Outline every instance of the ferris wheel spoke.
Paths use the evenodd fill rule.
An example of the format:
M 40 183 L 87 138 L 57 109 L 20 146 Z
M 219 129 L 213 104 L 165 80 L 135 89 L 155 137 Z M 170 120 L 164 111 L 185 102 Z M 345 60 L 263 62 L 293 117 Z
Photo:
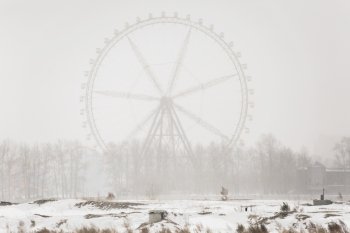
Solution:
M 161 94 L 163 94 L 163 91 L 161 87 L 158 82 L 156 77 L 147 61 L 142 54 L 139 49 L 136 45 L 131 39 L 132 38 L 128 37 L 127 38 L 132 49 L 136 56 L 142 67 L 146 72 L 147 75 L 151 80 L 154 86 L 158 91 Z
M 239 74 L 235 74 L 231 75 L 228 75 L 213 79 L 205 83 L 195 86 L 192 87 L 178 93 L 173 96 L 173 98 L 181 97 L 184 96 L 192 94 L 198 91 L 204 90 L 220 84 L 225 82 L 238 75 Z
M 106 90 L 108 91 L 94 91 L 94 93 L 106 96 L 118 98 L 132 99 L 136 100 L 140 100 L 153 101 L 158 100 L 160 99 L 156 97 L 143 94 L 137 94 L 129 93 L 114 91 Z
M 207 130 L 213 133 L 218 136 L 220 136 L 223 140 L 228 141 L 229 139 L 229 137 L 227 136 L 218 129 L 209 123 L 205 121 L 201 118 L 188 110 L 176 104 L 174 104 L 175 108 L 181 112 L 189 118 Z
M 158 107 L 153 110 L 148 114 L 146 116 L 131 132 L 128 136 L 127 138 L 129 139 L 131 138 L 141 130 L 144 128 L 147 123 L 148 122 L 149 122 L 156 113 L 159 112 L 159 106 L 156 106 Z
M 167 92 L 168 95 L 172 94 L 171 93 L 177 77 L 178 77 L 179 72 L 185 56 L 186 54 L 189 41 L 191 33 L 191 27 L 188 31 L 184 41 L 182 45 L 174 68 L 173 73 L 170 80 Z

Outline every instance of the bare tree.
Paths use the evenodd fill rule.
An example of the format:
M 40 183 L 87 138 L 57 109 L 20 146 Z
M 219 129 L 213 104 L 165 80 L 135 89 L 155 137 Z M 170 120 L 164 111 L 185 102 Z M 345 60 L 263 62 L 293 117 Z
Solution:
M 9 156 L 10 144 L 9 140 L 6 140 L 2 142 L 0 146 L 0 162 L 1 166 L 0 171 L 0 175 L 1 193 L 1 199 L 4 199 L 5 197 L 5 192 L 6 188 L 5 184 L 6 182 L 5 165 L 6 158 Z
M 344 137 L 335 145 L 334 149 L 335 151 L 336 161 L 337 165 L 343 168 L 350 168 L 350 137 Z

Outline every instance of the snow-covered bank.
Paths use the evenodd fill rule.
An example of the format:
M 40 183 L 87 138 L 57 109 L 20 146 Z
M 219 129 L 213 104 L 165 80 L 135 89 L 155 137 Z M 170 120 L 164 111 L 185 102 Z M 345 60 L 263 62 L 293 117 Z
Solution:
M 142 201 L 138 200 L 130 201 L 97 202 L 78 199 L 67 199 L 40 203 L 25 203 L 13 205 L 0 206 L 0 232 L 17 232 L 18 226 L 22 225 L 26 232 L 34 232 L 43 228 L 59 230 L 66 232 L 71 232 L 78 228 L 85 226 L 95 226 L 99 228 L 113 228 L 122 233 L 125 229 L 125 222 L 129 225 L 131 229 L 135 230 L 139 228 L 141 224 L 148 222 L 148 211 L 156 209 L 166 210 L 168 214 L 167 220 L 148 226 L 152 232 L 159 230 L 162 225 L 170 229 L 181 229 L 187 225 L 192 230 L 201 225 L 203 229 L 209 228 L 214 232 L 234 232 L 239 224 L 248 225 L 252 223 L 264 223 L 270 231 L 277 231 L 282 228 L 288 228 L 303 229 L 311 222 L 325 226 L 331 222 L 343 221 L 350 226 L 350 206 L 346 203 L 341 203 L 324 206 L 313 206 L 305 205 L 308 201 L 286 201 L 293 210 L 284 215 L 276 215 L 283 201 L 269 200 L 231 200 L 226 202 L 205 200 Z

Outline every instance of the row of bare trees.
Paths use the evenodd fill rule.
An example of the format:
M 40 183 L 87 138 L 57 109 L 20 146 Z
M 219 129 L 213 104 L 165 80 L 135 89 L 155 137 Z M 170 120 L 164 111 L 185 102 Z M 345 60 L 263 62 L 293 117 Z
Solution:
M 77 142 L 59 142 L 52 144 L 39 144 L 31 145 L 15 143 L 9 140 L 5 140 L 0 145 L 0 196 L 1 200 L 14 200 L 31 199 L 49 197 L 76 197 L 82 193 L 84 182 L 84 177 L 82 171 L 84 165 L 83 158 L 84 148 Z
M 301 151 L 294 151 L 279 142 L 276 138 L 271 135 L 263 135 L 254 147 L 241 150 L 234 156 L 236 165 L 234 180 L 239 193 L 252 194 L 278 194 L 297 193 L 299 185 L 298 169 L 311 165 L 312 160 L 305 149 Z
M 130 194 L 147 193 L 151 196 L 155 194 L 183 192 L 202 194 L 207 193 L 217 193 L 221 186 L 225 186 L 235 194 L 302 194 L 301 188 L 306 178 L 300 177 L 300 171 L 316 162 L 310 156 L 305 148 L 300 151 L 295 151 L 279 142 L 273 135 L 263 135 L 254 146 L 247 148 L 239 148 L 229 153 L 219 144 L 212 143 L 208 146 L 196 145 L 193 151 L 194 155 L 190 158 L 171 156 L 165 150 L 160 154 L 155 152 L 148 154 L 147 158 L 140 158 L 140 151 L 141 147 L 139 142 L 134 142 L 118 145 L 110 144 L 110 152 L 105 154 L 105 158 L 110 186 L 115 193 Z M 350 138 L 345 137 L 336 144 L 334 148 L 333 164 L 328 166 L 343 168 L 350 168 Z
M 95 173 L 101 175 L 102 179 L 96 179 L 104 190 L 93 190 L 91 194 L 99 194 L 109 190 L 119 196 L 145 195 L 152 197 L 160 194 L 181 193 L 205 194 L 218 192 L 222 186 L 227 187 L 233 194 L 284 194 L 297 192 L 299 179 L 298 168 L 310 166 L 313 161 L 306 151 L 294 151 L 283 145 L 271 135 L 264 135 L 254 146 L 247 148 L 239 148 L 228 153 L 220 144 L 212 143 L 206 146 L 200 145 L 193 146 L 193 157 L 183 156 L 175 156 L 165 150 L 161 154 L 151 152 L 145 157 L 140 157 L 141 143 L 136 141 L 117 145 L 113 144 L 109 145 L 109 151 L 102 155 L 95 153 L 88 157 L 89 151 L 78 142 L 74 141 L 60 141 L 55 143 L 39 144 L 30 145 L 17 143 L 7 140 L 0 143 L 0 200 L 23 200 L 52 197 L 60 197 L 65 198 L 85 196 L 86 186 L 91 186 L 91 181 L 86 180 L 91 171 L 87 171 L 88 164 L 95 164 Z M 341 168 L 350 168 L 350 138 L 344 138 L 335 145 L 334 165 Z
M 109 185 L 113 192 L 120 194 L 137 194 L 151 196 L 161 193 L 174 193 L 179 192 L 184 193 L 206 193 L 216 191 L 222 184 L 229 185 L 233 174 L 233 161 L 230 155 L 223 152 L 223 147 L 213 143 L 206 147 L 198 145 L 194 148 L 193 157 L 177 155 L 173 155 L 165 149 L 160 152 L 152 151 L 143 157 L 140 152 L 141 150 L 141 143 L 137 141 L 117 145 L 113 144 L 109 145 L 109 151 L 104 154 L 106 169 L 108 176 Z
M 204 193 L 217 193 L 221 186 L 225 186 L 235 193 L 250 193 L 280 194 L 295 191 L 297 184 L 297 171 L 299 167 L 310 165 L 311 159 L 306 151 L 298 152 L 293 151 L 280 143 L 271 135 L 264 135 L 258 143 L 252 148 L 240 148 L 234 151 L 228 152 L 222 145 L 213 143 L 207 146 L 199 145 L 195 146 L 193 150 L 193 157 L 169 156 L 168 151 L 149 153 L 146 158 L 140 158 L 140 143 L 138 142 L 117 145 L 111 144 L 109 152 L 105 154 L 106 168 L 109 175 L 109 182 L 110 186 L 115 193 L 130 193 L 134 194 L 139 193 L 170 193 L 183 192 L 203 194 Z

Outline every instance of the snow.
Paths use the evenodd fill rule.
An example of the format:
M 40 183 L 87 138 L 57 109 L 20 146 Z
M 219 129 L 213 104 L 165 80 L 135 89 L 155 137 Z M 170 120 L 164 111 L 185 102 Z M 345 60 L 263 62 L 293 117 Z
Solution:
M 155 232 L 164 226 L 170 229 L 180 229 L 186 226 L 193 231 L 198 228 L 205 229 L 209 228 L 214 232 L 234 232 L 238 224 L 242 224 L 247 226 L 251 223 L 255 223 L 266 217 L 271 217 L 280 211 L 280 206 L 283 201 L 278 200 L 231 200 L 227 201 L 203 200 L 157 200 L 149 201 L 131 200 L 125 201 L 119 200 L 113 202 L 124 202 L 141 204 L 143 205 L 132 205 L 122 208 L 101 209 L 92 205 L 76 206 L 77 203 L 81 203 L 87 201 L 80 199 L 64 199 L 66 200 L 51 201 L 40 205 L 33 203 L 22 203 L 17 205 L 5 206 L 0 206 L 0 232 L 16 231 L 21 221 L 24 223 L 24 227 L 27 231 L 34 232 L 43 228 L 52 229 L 59 229 L 65 232 L 71 232 L 78 228 L 85 226 L 94 226 L 100 228 L 114 228 L 120 231 L 124 231 L 125 227 L 125 222 L 129 224 L 131 229 L 135 230 L 142 224 L 148 222 L 148 212 L 151 210 L 165 210 L 169 213 L 166 220 L 149 226 L 151 232 Z M 329 222 L 335 222 L 341 220 L 350 226 L 350 206 L 346 203 L 341 203 L 324 206 L 314 206 L 302 205 L 310 202 L 304 201 L 286 201 L 292 209 L 298 210 L 283 218 L 277 218 L 266 220 L 265 224 L 270 231 L 277 232 L 279 228 L 304 228 L 310 221 L 316 224 L 320 224 L 326 227 Z M 253 206 L 251 211 L 250 208 L 246 212 L 242 206 Z M 297 219 L 298 215 L 310 217 L 304 219 Z

